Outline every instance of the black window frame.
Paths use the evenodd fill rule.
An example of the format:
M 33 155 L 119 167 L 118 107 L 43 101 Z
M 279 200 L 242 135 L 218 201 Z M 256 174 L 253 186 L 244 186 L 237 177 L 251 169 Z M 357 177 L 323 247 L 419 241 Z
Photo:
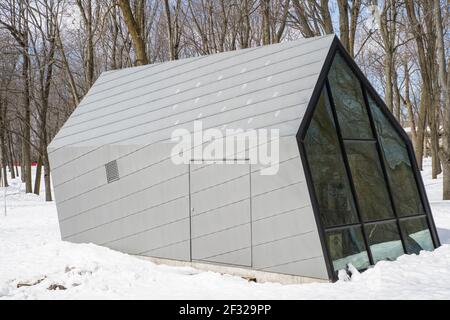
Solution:
M 425 217 L 435 249 L 440 246 L 439 240 L 423 182 L 417 163 L 411 141 L 403 129 L 389 110 L 382 99 L 347 52 L 337 37 L 335 36 L 313 92 L 296 137 L 298 145 L 317 226 L 327 269 L 330 281 L 337 281 L 337 272 L 334 271 L 333 262 L 328 251 L 326 241 L 326 232 L 357 226 L 361 227 L 370 264 L 373 265 L 373 259 L 364 226 L 366 225 L 390 222 L 396 222 L 403 249 L 406 254 L 404 235 L 400 226 L 400 221 L 415 218 Z M 345 151 L 336 111 L 328 78 L 328 74 L 336 54 L 340 54 L 344 61 L 360 83 L 363 94 L 364 101 L 374 139 L 367 139 L 367 141 L 375 141 L 377 152 L 390 199 L 395 217 L 371 222 L 363 222 L 361 216 L 348 161 Z M 359 222 L 355 224 L 324 228 L 321 221 L 318 201 L 315 192 L 311 173 L 304 144 L 304 140 L 322 91 L 327 90 L 340 143 L 344 161 L 358 213 Z M 368 99 L 369 94 L 393 128 L 405 144 L 421 202 L 426 214 L 402 217 L 397 215 L 381 149 L 379 136 L 376 130 Z

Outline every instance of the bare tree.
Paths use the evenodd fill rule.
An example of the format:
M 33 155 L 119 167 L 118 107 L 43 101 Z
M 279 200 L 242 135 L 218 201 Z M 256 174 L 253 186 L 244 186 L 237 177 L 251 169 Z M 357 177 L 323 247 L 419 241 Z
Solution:
M 37 146 L 38 160 L 35 180 L 34 193 L 38 195 L 40 191 L 41 171 L 43 165 L 44 171 L 44 179 L 46 195 L 46 201 L 51 201 L 52 197 L 50 177 L 50 165 L 47 151 L 48 139 L 48 116 L 50 105 L 49 99 L 53 78 L 56 49 L 56 37 L 59 12 L 60 12 L 62 0 L 43 0 L 40 4 L 40 10 L 34 10 L 30 12 L 30 23 L 34 28 L 31 39 L 31 43 L 34 60 L 37 66 L 37 73 L 38 85 L 36 86 L 37 96 L 34 100 L 36 107 L 38 129 L 35 131 L 40 143 Z
M 450 200 L 450 71 L 450 59 L 446 62 L 445 54 L 444 35 L 444 26 L 442 17 L 441 2 L 438 0 L 434 0 L 434 19 L 436 31 L 437 58 L 439 81 L 443 104 L 443 117 L 442 121 L 443 133 L 442 149 L 440 150 L 440 154 L 443 170 L 443 200 Z
M 320 2 L 313 0 L 292 0 L 294 11 L 290 16 L 294 27 L 298 28 L 304 37 L 310 37 L 319 36 L 323 34 L 330 34 L 334 33 L 334 30 L 329 7 L 329 0 L 320 0 Z
M 292 0 L 294 12 L 290 14 L 293 25 L 298 28 L 304 37 L 310 37 L 334 33 L 334 30 L 328 0 Z M 337 0 L 337 4 L 339 13 L 339 28 L 340 40 L 351 56 L 354 57 L 355 53 L 355 46 L 357 27 L 361 11 L 362 0 Z
M 14 81 L 14 76 L 17 71 L 17 66 L 20 52 L 15 49 L 8 36 L 4 34 L 0 34 L 0 40 L 3 44 L 0 49 L 0 53 L 3 58 L 0 65 L 0 140 L 1 162 L 3 170 L 3 181 L 5 186 L 8 186 L 7 165 L 11 172 L 11 177 L 15 179 L 15 173 L 13 165 L 13 158 L 8 143 L 8 138 L 9 134 L 8 129 L 9 125 L 8 116 L 8 105 L 11 100 L 12 92 L 16 91 Z
M 411 26 L 411 30 L 416 43 L 417 50 L 422 81 L 422 87 L 421 108 L 420 117 L 418 125 L 418 143 L 416 149 L 416 157 L 421 167 L 421 163 L 423 158 L 424 140 L 427 119 L 430 126 L 432 153 L 432 175 L 435 179 L 440 172 L 440 167 L 438 154 L 439 146 L 437 131 L 435 91 L 433 76 L 434 78 L 435 46 L 435 38 L 434 34 L 432 10 L 431 6 L 432 2 L 428 1 L 421 1 L 420 3 L 423 10 L 424 23 L 420 22 L 417 16 L 416 11 L 417 1 L 406 0 L 406 6 L 408 18 Z
M 32 193 L 31 162 L 31 117 L 30 94 L 30 80 L 29 76 L 30 70 L 29 43 L 29 32 L 28 23 L 29 19 L 28 14 L 29 0 L 8 0 L 3 2 L 0 6 L 1 13 L 0 24 L 9 31 L 19 46 L 22 54 L 22 75 L 23 85 L 22 102 L 23 112 L 20 116 L 22 123 L 22 159 L 21 166 L 23 173 L 22 178 L 25 183 L 27 193 Z

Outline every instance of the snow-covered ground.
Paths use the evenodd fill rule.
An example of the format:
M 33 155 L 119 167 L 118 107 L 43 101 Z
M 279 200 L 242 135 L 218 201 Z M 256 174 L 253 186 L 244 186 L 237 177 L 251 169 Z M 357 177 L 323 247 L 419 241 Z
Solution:
M 339 281 L 333 284 L 283 285 L 272 283 L 253 283 L 241 278 L 209 272 L 201 272 L 191 268 L 160 266 L 105 248 L 90 244 L 76 244 L 60 241 L 55 204 L 43 202 L 43 197 L 23 193 L 23 188 L 17 180 L 8 190 L 7 205 L 7 217 L 4 216 L 2 200 L 0 211 L 0 299 L 450 299 L 450 201 L 442 201 L 442 179 L 434 180 L 430 179 L 430 161 L 426 160 L 423 176 L 437 227 L 443 246 L 432 252 L 423 252 L 419 255 L 404 255 L 394 262 L 380 262 L 373 268 L 361 274 L 354 275 L 350 281 Z

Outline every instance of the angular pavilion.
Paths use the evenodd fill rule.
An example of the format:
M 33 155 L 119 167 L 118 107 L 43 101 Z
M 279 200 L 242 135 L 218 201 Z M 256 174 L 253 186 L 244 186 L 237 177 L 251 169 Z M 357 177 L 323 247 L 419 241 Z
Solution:
M 439 242 L 423 183 L 415 160 L 411 142 L 369 82 L 335 36 L 325 36 L 103 73 L 55 137 L 49 147 L 56 201 L 62 239 L 73 242 L 90 242 L 131 254 L 198 266 L 220 267 L 227 272 L 242 270 L 247 273 L 295 276 L 305 280 L 336 280 L 338 270 L 347 268 L 349 263 L 362 271 L 382 260 L 395 260 L 398 256 L 437 248 Z M 228 129 L 277 129 L 279 150 L 276 174 L 268 175 L 260 174 L 268 165 L 248 161 L 249 148 L 234 150 L 217 159 L 203 159 L 192 155 L 188 163 L 175 164 L 172 155 L 174 130 L 183 128 L 194 135 L 194 121 L 201 121 L 203 128 L 219 129 L 226 139 Z

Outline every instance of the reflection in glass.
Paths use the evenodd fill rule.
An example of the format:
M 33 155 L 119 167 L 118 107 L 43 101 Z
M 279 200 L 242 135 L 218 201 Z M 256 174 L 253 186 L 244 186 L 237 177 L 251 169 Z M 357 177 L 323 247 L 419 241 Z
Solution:
M 311 122 L 306 135 L 304 144 L 306 151 L 317 199 L 319 204 L 322 221 L 324 227 L 355 223 L 357 218 L 353 197 L 352 197 L 337 136 L 327 95 L 325 91 L 323 91 L 316 108 Z
M 383 175 L 375 143 L 369 142 L 355 142 L 345 141 L 345 147 L 350 168 L 362 217 L 363 221 L 370 221 L 393 218 L 394 216 L 385 181 Z
M 406 249 L 408 253 L 413 254 L 418 254 L 422 250 L 432 251 L 434 247 L 428 225 L 425 217 L 420 217 L 422 218 L 417 218 L 400 221 L 400 226 L 402 230 L 404 237 Z
M 374 224 L 366 226 L 366 233 L 368 241 L 374 262 L 375 263 L 381 260 L 385 260 L 392 261 L 404 253 L 403 247 L 397 226 L 396 222 L 386 223 Z
M 356 77 L 341 56 L 337 54 L 334 59 L 333 64 L 328 75 L 333 100 L 335 104 L 342 135 L 344 139 L 372 139 L 373 137 L 367 112 L 359 80 Z
M 393 195 L 394 203 L 398 216 L 404 216 L 417 215 L 425 213 L 419 194 L 405 143 L 389 122 L 381 110 L 376 104 L 373 99 L 369 95 L 369 105 L 374 119 L 374 123 L 380 139 L 380 143 L 383 151 L 386 168 L 391 188 Z
M 347 268 L 345 267 L 350 263 L 359 270 L 367 268 L 370 265 L 362 234 L 360 227 L 350 227 L 352 228 L 326 232 L 326 240 L 329 252 L 333 265 L 335 271 Z

